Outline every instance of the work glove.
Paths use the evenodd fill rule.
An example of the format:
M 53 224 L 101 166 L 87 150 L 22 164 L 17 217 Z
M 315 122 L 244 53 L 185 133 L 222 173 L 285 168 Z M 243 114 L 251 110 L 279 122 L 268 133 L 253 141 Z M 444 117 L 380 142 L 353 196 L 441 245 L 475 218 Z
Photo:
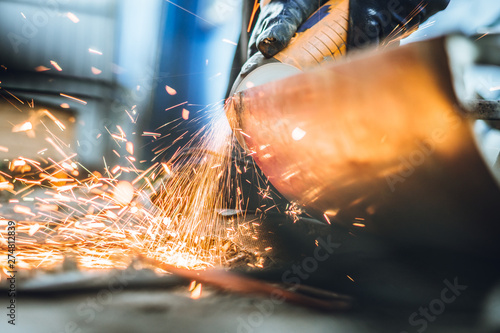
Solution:
M 328 0 L 271 0 L 268 4 L 262 6 L 260 14 L 252 32 L 249 43 L 249 51 L 248 56 L 249 58 L 259 51 L 267 58 L 270 58 L 286 47 L 300 25 L 307 20 L 308 17 L 323 4 Z
M 235 88 L 238 84 L 245 76 L 256 68 L 272 61 L 271 58 L 287 46 L 301 24 L 307 20 L 309 16 L 329 0 L 271 0 L 268 4 L 262 5 L 260 14 L 254 27 L 251 34 L 248 47 L 248 59 L 243 66 L 231 92 L 235 92 Z M 261 3 L 266 3 L 262 0 Z

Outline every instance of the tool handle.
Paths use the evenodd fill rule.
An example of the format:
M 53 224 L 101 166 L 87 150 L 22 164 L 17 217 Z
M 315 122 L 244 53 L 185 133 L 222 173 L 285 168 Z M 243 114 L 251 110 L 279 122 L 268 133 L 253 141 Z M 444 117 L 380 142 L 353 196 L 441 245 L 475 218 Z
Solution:
M 275 56 L 274 58 L 283 63 L 288 64 L 303 70 L 315 66 L 319 64 L 337 59 L 346 53 L 346 44 L 348 28 L 349 6 L 349 0 L 330 0 L 309 17 L 309 19 L 301 25 L 287 47 Z

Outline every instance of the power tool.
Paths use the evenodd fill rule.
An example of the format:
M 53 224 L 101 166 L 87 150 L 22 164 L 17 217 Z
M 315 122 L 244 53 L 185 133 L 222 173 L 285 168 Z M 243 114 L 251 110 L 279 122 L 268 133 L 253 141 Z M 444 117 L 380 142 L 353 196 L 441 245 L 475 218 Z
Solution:
M 349 0 L 330 0 L 322 6 L 307 19 L 299 28 L 287 47 L 270 59 L 266 60 L 265 64 L 257 68 L 242 79 L 237 81 L 233 87 L 232 92 L 233 93 L 272 81 L 285 78 L 316 66 L 334 61 L 345 55 L 346 51 L 346 44 L 348 28 L 348 20 Z

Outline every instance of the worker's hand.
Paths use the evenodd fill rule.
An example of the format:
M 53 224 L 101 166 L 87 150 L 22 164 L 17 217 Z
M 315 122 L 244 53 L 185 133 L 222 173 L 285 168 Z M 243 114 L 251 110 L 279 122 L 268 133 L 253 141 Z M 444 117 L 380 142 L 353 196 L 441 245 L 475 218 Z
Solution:
M 248 57 L 251 57 L 259 51 L 267 58 L 270 58 L 286 47 L 300 25 L 316 10 L 327 0 L 272 0 L 267 4 L 262 0 L 261 11 L 250 38 Z
M 350 0 L 350 10 L 348 40 L 348 50 L 363 48 L 367 46 L 395 42 L 417 29 L 420 24 L 425 21 L 431 16 L 446 8 L 450 0 Z

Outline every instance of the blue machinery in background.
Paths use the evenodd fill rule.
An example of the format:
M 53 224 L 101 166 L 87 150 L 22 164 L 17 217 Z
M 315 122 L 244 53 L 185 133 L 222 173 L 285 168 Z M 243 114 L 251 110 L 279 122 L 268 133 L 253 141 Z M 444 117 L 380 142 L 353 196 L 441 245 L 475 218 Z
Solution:
M 146 127 L 151 130 L 168 136 L 160 140 L 152 141 L 150 137 L 146 137 L 146 145 L 144 150 L 149 161 L 156 156 L 151 150 L 158 150 L 170 146 L 175 140 L 175 147 L 165 152 L 161 158 L 168 158 L 177 148 L 186 144 L 189 139 L 189 135 L 194 133 L 206 123 L 207 119 L 202 118 L 195 122 L 192 118 L 200 117 L 207 106 L 222 101 L 228 82 L 231 63 L 236 46 L 233 42 L 237 40 L 239 31 L 240 11 L 240 0 L 202 1 L 198 0 L 164 1 L 164 23 L 161 47 L 159 53 L 159 65 L 154 79 L 155 85 L 153 111 Z M 190 110 L 190 121 L 182 120 L 182 109 Z M 174 96 L 166 92 L 166 86 L 172 87 L 177 92 Z M 188 131 L 181 140 L 177 140 L 179 135 Z M 157 129 L 168 122 L 173 125 Z

